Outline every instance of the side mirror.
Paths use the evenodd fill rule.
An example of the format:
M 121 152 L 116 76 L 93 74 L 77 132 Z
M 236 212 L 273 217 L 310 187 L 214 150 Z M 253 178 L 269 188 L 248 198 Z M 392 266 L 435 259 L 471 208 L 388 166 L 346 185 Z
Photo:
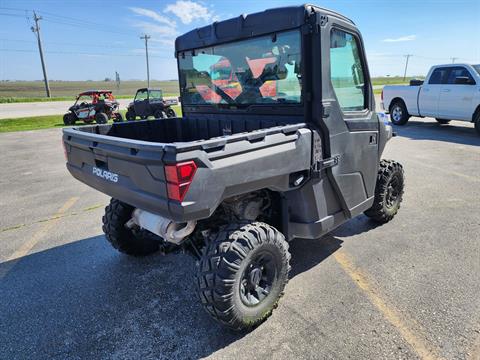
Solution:
M 455 78 L 455 84 L 462 85 L 473 85 L 476 83 L 468 77 L 466 76 L 460 76 Z

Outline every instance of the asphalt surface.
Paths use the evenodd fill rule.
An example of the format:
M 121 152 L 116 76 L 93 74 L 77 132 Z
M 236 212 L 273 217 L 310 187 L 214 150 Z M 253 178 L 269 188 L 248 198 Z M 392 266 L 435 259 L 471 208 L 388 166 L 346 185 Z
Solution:
M 141 259 L 130 258 L 118 253 L 108 245 L 101 231 L 101 217 L 108 198 L 73 179 L 65 170 L 59 129 L 0 134 L 0 209 L 0 359 L 103 359 L 264 358 L 287 359 L 297 358 L 356 359 L 480 359 L 480 138 L 470 124 L 455 122 L 448 126 L 438 126 L 434 120 L 412 119 L 407 126 L 395 129 L 399 135 L 388 144 L 384 157 L 403 162 L 407 180 L 404 201 L 397 217 L 388 224 L 376 227 L 364 216 L 359 216 L 329 235 L 317 240 L 296 240 L 291 244 L 292 272 L 285 294 L 271 318 L 248 334 L 236 334 L 225 330 L 210 319 L 197 301 L 193 285 L 195 266 L 193 258 L 182 254 L 156 255 Z

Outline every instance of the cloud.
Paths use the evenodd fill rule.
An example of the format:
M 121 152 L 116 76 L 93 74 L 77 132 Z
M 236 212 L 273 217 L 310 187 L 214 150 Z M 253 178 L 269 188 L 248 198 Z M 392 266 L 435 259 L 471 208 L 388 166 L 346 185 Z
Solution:
M 129 9 L 136 14 L 142 16 L 149 18 L 159 23 L 167 25 L 171 27 L 176 27 L 176 22 L 152 10 L 136 7 L 130 7 Z
M 397 38 L 388 38 L 381 41 L 385 42 L 399 42 L 412 41 L 416 40 L 416 35 L 407 35 L 409 36 L 404 36 Z
M 181 20 L 183 24 L 189 24 L 193 21 L 199 19 L 209 22 L 213 19 L 216 18 L 212 11 L 211 11 L 206 7 L 200 4 L 193 1 L 187 0 L 177 0 L 175 4 L 170 4 L 165 8 L 164 13 L 172 13 L 175 15 Z
M 170 27 L 147 22 L 145 21 L 138 21 L 131 24 L 135 27 L 139 28 L 143 31 L 142 32 L 146 33 L 150 35 L 157 35 L 161 37 L 173 37 L 177 35 L 177 30 L 174 28 Z

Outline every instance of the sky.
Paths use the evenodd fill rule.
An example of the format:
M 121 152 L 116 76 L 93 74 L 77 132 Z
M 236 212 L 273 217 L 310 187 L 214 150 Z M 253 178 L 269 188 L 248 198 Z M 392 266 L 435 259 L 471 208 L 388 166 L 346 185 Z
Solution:
M 107 77 L 114 78 L 117 70 L 122 80 L 146 78 L 145 52 L 144 41 L 139 38 L 145 33 L 151 36 L 149 46 L 151 79 L 164 80 L 177 79 L 176 61 L 174 57 L 174 41 L 176 37 L 192 29 L 204 26 L 212 22 L 275 7 L 300 4 L 302 2 L 286 0 L 224 0 L 220 1 L 180 0 L 97 1 L 55 0 L 0 0 L 0 80 L 42 80 L 42 71 L 35 34 L 30 29 L 33 24 L 33 9 L 42 17 L 40 25 L 49 80 L 102 80 Z M 452 57 L 457 62 L 480 63 L 480 0 L 325 0 L 314 4 L 342 13 L 352 19 L 361 31 L 365 44 L 371 76 L 403 75 L 406 54 L 411 54 L 407 75 L 425 75 L 431 65 L 452 62 Z

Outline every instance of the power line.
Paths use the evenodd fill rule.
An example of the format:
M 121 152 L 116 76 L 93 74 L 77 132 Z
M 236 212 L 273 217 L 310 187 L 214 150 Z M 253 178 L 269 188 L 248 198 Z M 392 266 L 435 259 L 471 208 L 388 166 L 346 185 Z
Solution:
M 117 57 L 134 57 L 145 56 L 141 54 L 123 54 L 101 53 L 92 53 L 72 51 L 46 51 L 44 53 L 49 54 L 53 54 L 76 55 L 98 56 Z M 36 51 L 32 50 L 22 49 L 0 48 L 0 51 L 11 52 L 35 53 Z M 149 57 L 165 59 L 173 59 L 169 56 L 149 55 Z

